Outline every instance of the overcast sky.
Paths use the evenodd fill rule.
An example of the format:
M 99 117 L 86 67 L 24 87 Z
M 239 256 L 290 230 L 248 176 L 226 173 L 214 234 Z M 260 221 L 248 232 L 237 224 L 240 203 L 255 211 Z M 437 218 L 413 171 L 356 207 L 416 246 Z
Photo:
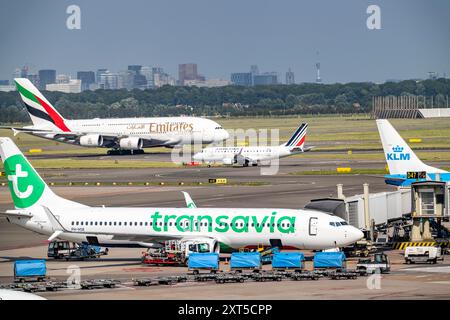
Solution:
M 230 72 L 244 72 L 249 70 L 251 64 L 257 64 L 260 71 L 278 71 L 283 77 L 289 66 L 295 73 L 296 82 L 314 81 L 317 50 L 322 67 L 321 73 L 324 82 L 374 81 L 379 82 L 389 79 L 426 78 L 428 71 L 450 74 L 450 0 L 312 0 L 308 1 L 292 0 L 135 0 L 120 1 L 99 0 L 0 0 L 0 79 L 10 79 L 14 69 L 26 64 L 35 70 L 49 68 L 75 76 L 78 70 L 95 70 L 102 67 L 115 71 L 125 70 L 129 64 L 160 66 L 177 78 L 178 63 L 196 62 L 200 73 L 209 78 L 230 79 Z M 81 30 L 70 30 L 66 27 L 67 7 L 76 3 L 81 9 Z M 381 7 L 381 30 L 369 30 L 365 24 L 369 15 L 365 11 L 371 3 Z

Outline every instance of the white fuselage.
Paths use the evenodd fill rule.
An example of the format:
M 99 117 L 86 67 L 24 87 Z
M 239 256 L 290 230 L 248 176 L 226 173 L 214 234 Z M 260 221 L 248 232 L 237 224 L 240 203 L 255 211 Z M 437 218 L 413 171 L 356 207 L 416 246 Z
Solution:
M 325 249 L 346 246 L 362 238 L 362 232 L 354 227 L 346 224 L 341 218 L 317 211 L 311 210 L 272 209 L 222 208 L 121 208 L 81 207 L 64 209 L 64 212 L 52 211 L 61 224 L 65 231 L 58 238 L 76 242 L 89 242 L 88 237 L 95 237 L 99 244 L 103 246 L 140 246 L 149 247 L 165 238 L 182 239 L 211 238 L 217 240 L 222 248 L 237 249 L 243 247 L 262 245 L 269 246 L 273 240 L 280 240 L 283 247 L 301 249 Z M 39 206 L 32 209 L 33 216 L 29 219 L 8 218 L 10 221 L 26 228 L 42 234 L 51 235 L 55 231 L 48 219 L 43 208 Z
M 144 144 L 143 147 L 164 146 L 177 146 L 185 144 L 199 143 L 206 144 L 219 142 L 228 138 L 230 134 L 214 121 L 207 119 L 195 117 L 156 117 L 154 118 L 128 118 L 106 119 L 72 120 L 65 120 L 65 123 L 70 132 L 79 133 L 84 133 L 80 135 L 99 135 L 104 136 L 104 142 L 103 147 L 118 147 L 119 139 L 130 137 L 143 139 Z M 44 138 L 51 139 L 55 139 L 63 142 L 80 145 L 79 137 L 71 139 L 52 133 L 32 133 L 35 135 Z M 31 126 L 25 128 L 44 129 L 50 129 L 54 130 L 54 128 L 48 128 Z M 93 143 L 93 147 L 98 146 Z
M 228 164 L 237 156 L 242 156 L 242 157 L 250 160 L 250 162 L 256 163 L 260 161 L 266 161 L 281 158 L 303 152 L 299 149 L 294 149 L 283 146 L 255 146 L 253 147 L 211 147 L 205 148 L 200 152 L 196 153 L 193 158 L 195 161 L 212 162 L 222 162 Z

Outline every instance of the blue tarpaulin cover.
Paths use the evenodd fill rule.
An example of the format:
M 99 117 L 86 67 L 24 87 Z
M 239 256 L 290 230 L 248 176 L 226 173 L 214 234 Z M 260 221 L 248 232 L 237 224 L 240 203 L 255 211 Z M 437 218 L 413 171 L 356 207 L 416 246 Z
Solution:
M 277 268 L 300 268 L 302 267 L 302 263 L 305 259 L 303 253 L 299 252 L 278 252 L 273 255 L 272 266 L 272 267 Z
M 346 259 L 345 254 L 342 252 L 319 252 L 314 255 L 314 268 L 339 268 L 343 267 L 344 263 Z
M 210 269 L 218 269 L 219 267 L 219 254 L 214 252 L 215 253 L 192 253 L 189 255 L 188 264 L 188 268 L 191 269 L 203 269 L 201 268 Z
M 233 268 L 260 268 L 261 266 L 261 254 L 258 252 L 242 252 L 238 253 L 236 252 L 231 254 L 230 267 Z
M 46 274 L 46 264 L 45 260 L 21 260 L 19 261 L 15 261 L 14 268 L 15 276 L 18 277 L 28 277 L 45 276 Z

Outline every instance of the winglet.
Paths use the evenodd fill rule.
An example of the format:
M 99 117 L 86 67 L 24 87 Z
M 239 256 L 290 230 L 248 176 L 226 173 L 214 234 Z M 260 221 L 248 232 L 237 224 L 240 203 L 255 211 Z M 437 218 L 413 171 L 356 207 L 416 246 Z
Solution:
M 187 208 L 197 208 L 197 207 L 194 202 L 190 196 L 187 192 L 182 191 L 183 195 L 184 195 Z

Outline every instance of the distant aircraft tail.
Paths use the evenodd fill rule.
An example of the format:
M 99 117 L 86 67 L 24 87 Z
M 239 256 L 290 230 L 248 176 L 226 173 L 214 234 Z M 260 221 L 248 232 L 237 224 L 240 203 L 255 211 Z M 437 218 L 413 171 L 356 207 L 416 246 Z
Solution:
M 289 147 L 290 149 L 299 148 L 303 150 L 304 145 L 306 137 L 308 125 L 307 123 L 302 123 L 289 140 L 284 144 L 281 146 Z
M 18 148 L 10 138 L 4 137 L 0 137 L 0 156 L 4 164 L 4 169 L 8 182 L 9 188 L 14 204 L 17 209 L 21 209 L 30 208 L 36 206 L 43 206 L 51 208 L 56 208 L 60 211 L 65 208 L 72 207 L 79 207 L 84 205 L 59 197 L 51 190 Z
M 408 172 L 414 172 L 425 171 L 428 173 L 446 173 L 446 171 L 426 165 L 420 160 L 404 140 L 390 123 L 388 120 L 380 119 L 376 120 L 385 155 L 386 160 L 389 168 L 390 174 L 400 174 L 404 175 Z
M 70 132 L 70 129 L 66 126 L 65 120 L 51 104 L 31 82 L 28 78 L 17 78 L 14 79 L 22 100 L 24 103 L 35 127 L 55 130 L 59 130 L 65 132 Z

